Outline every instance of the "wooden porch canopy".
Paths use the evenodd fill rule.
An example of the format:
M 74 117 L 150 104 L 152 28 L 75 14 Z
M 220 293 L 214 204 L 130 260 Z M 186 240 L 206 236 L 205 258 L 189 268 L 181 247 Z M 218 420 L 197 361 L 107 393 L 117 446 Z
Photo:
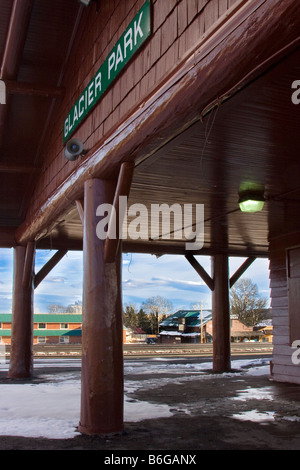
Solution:
M 1 78 L 7 83 L 8 103 L 0 109 L 1 134 L 0 167 L 0 245 L 4 247 L 36 240 L 37 248 L 82 249 L 82 226 L 75 201 L 82 199 L 84 182 L 90 177 L 115 178 L 123 161 L 134 161 L 135 168 L 128 205 L 138 202 L 150 207 L 150 203 L 202 203 L 205 211 L 205 244 L 200 254 L 209 254 L 216 251 L 243 256 L 268 256 L 268 230 L 278 228 L 283 222 L 283 210 L 287 204 L 292 214 L 299 197 L 298 172 L 298 148 L 295 144 L 299 127 L 299 108 L 291 102 L 291 83 L 300 76 L 299 17 L 295 1 L 269 1 L 255 0 L 248 2 L 229 27 L 225 24 L 205 44 L 188 57 L 180 68 L 122 123 L 93 148 L 68 178 L 46 199 L 40 201 L 39 210 L 32 214 L 30 210 L 32 190 L 42 168 L 41 155 L 47 145 L 47 137 L 55 103 L 64 92 L 60 84 L 81 12 L 80 6 L 74 0 L 47 2 L 21 1 L 22 7 L 12 11 L 10 2 L 1 0 L 0 47 L 2 59 Z M 123 251 L 157 253 L 185 253 L 185 243 L 162 233 L 158 240 L 124 240 Z M 264 211 L 256 214 L 241 214 L 238 205 L 238 194 L 241 187 L 249 182 L 263 186 L 267 201 Z M 218 241 L 213 227 L 216 223 L 218 227 Z M 220 227 L 224 229 L 225 237 L 220 238 Z M 57 34 L 46 37 L 54 28 Z
M 65 93 L 73 94 L 73 90 L 62 88 L 70 73 L 68 61 L 80 40 L 78 33 L 84 10 L 77 0 L 14 0 L 0 0 L 0 78 L 6 85 L 7 103 L 0 106 L 0 247 L 15 247 L 13 340 L 9 374 L 12 378 L 31 375 L 33 359 L 32 346 L 33 289 L 67 250 L 84 251 L 82 374 L 82 409 L 80 431 L 87 433 L 115 432 L 122 430 L 123 383 L 121 267 L 121 249 L 127 252 L 183 254 L 200 274 L 204 274 L 213 293 L 212 302 L 214 325 L 214 371 L 230 370 L 229 288 L 238 276 L 229 279 L 228 256 L 238 255 L 248 257 L 238 274 L 257 256 L 268 257 L 270 237 L 281 232 L 283 226 L 288 230 L 299 229 L 299 137 L 300 107 L 292 102 L 292 83 L 300 78 L 300 21 L 298 0 L 238 0 L 179 62 L 177 67 L 113 127 L 107 129 L 102 138 L 73 167 L 63 156 L 63 142 L 52 138 L 52 145 L 48 148 L 53 123 L 62 118 L 61 101 Z M 213 255 L 213 273 L 211 279 L 195 262 L 192 251 L 186 252 L 186 239 L 179 240 L 158 228 L 159 236 L 153 239 L 147 223 L 142 226 L 142 240 L 127 239 L 115 247 L 115 259 L 107 263 L 104 243 L 96 235 L 96 210 L 99 203 L 113 202 L 118 194 L 126 194 L 130 188 L 128 206 L 138 202 L 149 210 L 151 204 L 204 204 L 204 247 L 194 253 Z M 249 185 L 260 186 L 267 201 L 262 212 L 249 214 L 240 212 L 238 204 L 239 191 Z M 57 256 L 35 277 L 33 268 L 35 248 L 59 249 Z M 134 167 L 132 180 L 121 180 L 127 165 Z M 83 235 L 81 202 L 85 201 Z
M 6 84 L 6 105 L 0 104 L 0 246 L 15 246 L 15 230 L 25 220 L 34 186 L 40 174 L 43 163 L 41 155 L 47 143 L 50 122 L 53 117 L 54 105 L 63 97 L 64 93 L 61 83 L 74 38 L 81 10 L 78 2 L 70 0 L 61 2 L 60 0 L 36 2 L 32 0 L 13 1 L 9 0 L 0 0 L 0 79 Z

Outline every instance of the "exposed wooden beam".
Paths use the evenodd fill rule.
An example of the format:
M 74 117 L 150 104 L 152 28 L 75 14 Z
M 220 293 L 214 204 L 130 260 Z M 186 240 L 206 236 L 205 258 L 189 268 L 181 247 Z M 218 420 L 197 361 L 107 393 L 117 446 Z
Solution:
M 84 225 L 84 201 L 82 200 L 76 200 L 76 204 L 78 212 L 82 225 Z
M 52 257 L 41 269 L 35 276 L 34 281 L 34 290 L 41 282 L 51 271 L 65 255 L 66 254 L 68 250 L 58 250 Z
M 27 243 L 26 250 L 24 266 L 22 282 L 22 286 L 25 288 L 29 288 L 32 283 L 32 281 L 34 274 L 34 270 L 35 248 L 35 241 L 31 241 Z
M 220 103 L 228 99 L 278 61 L 287 51 L 288 43 L 291 51 L 295 49 L 298 43 L 300 18 L 296 13 L 297 7 L 294 0 L 267 2 L 260 0 L 253 0 L 237 11 L 232 20 L 221 27 L 205 43 L 195 44 L 195 49 L 181 61 L 180 66 L 155 90 L 136 106 L 132 113 L 116 126 L 90 149 L 89 155 L 49 196 L 45 204 L 37 205 L 36 213 L 28 212 L 28 216 L 16 233 L 17 242 L 24 244 L 46 228 L 82 194 L 85 180 L 93 177 L 108 179 L 114 176 L 122 161 L 129 160 L 139 161 L 153 154 L 164 145 L 198 120 Z M 222 96 L 216 97 L 216 90 L 222 90 Z M 284 23 L 278 20 L 282 17 L 286 18 Z M 253 69 L 253 59 L 258 66 Z M 261 47 L 265 42 L 269 47 Z M 275 53 L 270 57 L 270 50 Z M 233 65 L 228 69 L 228 62 Z M 193 106 L 186 105 L 193 102 Z
M 50 97 L 51 98 L 62 98 L 65 92 L 65 89 L 61 87 L 47 87 L 43 85 L 39 84 L 35 84 L 20 82 L 13 80 L 4 80 L 6 87 L 6 92 L 10 94 L 15 94 L 37 96 L 46 98 Z
M 0 164 L 0 173 L 26 173 L 31 174 L 40 171 L 40 168 L 32 166 L 18 165 L 10 165 Z
M 15 240 L 15 236 L 14 238 L 15 232 L 15 227 L 1 227 L 0 230 L 0 247 L 3 248 L 10 248 L 16 245 Z
M 84 434 L 106 434 L 122 432 L 123 426 L 123 364 L 122 331 L 123 327 L 122 314 L 121 267 L 121 249 L 116 257 L 114 263 L 104 263 L 104 240 L 97 236 L 96 229 L 98 218 L 96 212 L 99 205 L 108 203 L 112 205 L 116 187 L 116 181 L 94 178 L 85 183 L 85 211 L 83 264 L 83 304 L 82 335 L 82 363 L 81 372 L 82 394 L 79 426 L 78 431 Z
M 199 275 L 210 289 L 212 292 L 214 289 L 214 281 L 201 265 L 194 257 L 192 254 L 186 254 L 185 257 Z
M 32 0 L 25 0 L 21 2 L 17 0 L 13 2 L 9 26 L 4 47 L 1 66 L 1 79 L 10 79 L 17 76 L 19 62 L 24 46 L 34 1 Z
M 124 162 L 121 166 L 117 185 L 114 199 L 113 204 L 114 211 L 112 211 L 108 227 L 107 237 L 105 241 L 104 250 L 104 258 L 105 262 L 113 262 L 118 252 L 120 241 L 120 237 L 122 229 L 122 222 L 119 226 L 120 218 L 120 214 L 119 199 L 122 195 L 128 197 L 129 195 L 132 180 L 134 168 L 134 162 Z
M 229 269 L 228 256 L 223 254 L 218 253 L 211 257 L 213 277 L 214 279 L 214 289 L 212 293 L 212 320 L 213 342 L 213 372 L 218 373 L 227 372 L 231 370 L 230 334 L 230 313 L 229 290 Z
M 34 0 L 16 1 L 10 3 L 12 3 L 11 15 L 3 51 L 0 74 L 0 80 L 15 80 L 18 74 L 21 56 L 22 55 L 27 35 L 28 27 L 30 21 Z M 5 106 L 0 106 L 0 148 L 2 145 L 4 136 L 6 119 L 7 121 L 10 106 L 8 101 Z M 29 240 L 35 238 L 29 236 Z
M 82 251 L 83 249 L 83 240 L 81 239 L 71 239 L 67 237 L 63 236 L 61 237 L 54 238 L 48 237 L 42 238 L 37 241 L 37 249 L 57 250 L 76 251 Z M 53 239 L 53 244 L 52 242 Z
M 136 253 L 151 254 L 156 256 L 169 255 L 181 255 L 185 256 L 187 252 L 184 244 L 171 244 L 149 241 L 136 242 L 129 240 L 123 240 L 122 245 L 122 253 Z M 83 248 L 83 243 L 82 238 L 71 238 L 64 234 L 56 236 L 49 236 L 41 238 L 37 241 L 37 248 L 40 249 L 56 249 L 54 250 L 66 249 L 74 251 L 81 251 Z M 269 253 L 266 247 L 265 251 L 252 250 L 250 251 L 246 248 L 242 248 L 238 250 L 230 249 L 229 248 L 219 252 L 222 252 L 230 257 L 245 257 L 253 256 L 256 258 L 263 258 L 265 259 L 269 257 Z M 207 256 L 211 256 L 216 252 L 215 247 L 206 246 L 199 251 L 190 251 L 189 254 Z M 14 231 L 12 234 L 12 246 L 16 243 L 13 237 L 14 235 Z M 1 243 L 1 234 L 2 230 L 0 230 L 0 245 Z M 3 236 L 5 242 L 5 233 Z
M 166 243 L 158 241 L 138 241 L 124 240 L 122 244 L 122 249 L 123 253 L 139 253 L 157 255 L 162 255 L 166 254 L 173 255 L 186 255 L 187 253 L 185 246 L 185 243 L 181 244 L 173 243 Z M 222 247 L 225 249 L 221 250 L 218 246 L 218 252 L 226 254 L 230 257 L 245 257 L 253 256 L 259 258 L 268 258 L 269 254 L 268 247 L 260 251 L 253 248 L 250 251 L 248 247 L 242 247 L 239 249 Z M 216 248 L 208 245 L 199 250 L 189 250 L 188 254 L 208 256 L 212 256 L 216 252 Z
M 242 275 L 254 261 L 255 261 L 256 257 L 248 257 L 244 262 L 231 277 L 229 282 L 230 288 L 235 284 L 235 283 Z
M 11 339 L 11 345 L 8 378 L 28 378 L 32 377 L 33 369 L 33 303 L 34 292 L 32 279 L 33 275 L 29 261 L 29 255 L 26 260 L 26 255 L 32 254 L 33 244 L 30 247 L 17 245 L 14 249 L 13 289 L 12 316 Z M 27 272 L 31 273 L 31 282 L 24 284 L 24 271 L 29 268 Z M 26 261 L 28 264 L 25 270 Z

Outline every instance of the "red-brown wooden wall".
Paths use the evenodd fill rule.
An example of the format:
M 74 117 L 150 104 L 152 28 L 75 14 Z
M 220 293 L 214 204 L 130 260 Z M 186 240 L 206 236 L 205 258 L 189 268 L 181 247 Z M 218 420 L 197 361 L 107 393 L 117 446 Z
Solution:
M 235 5 L 243 4 L 245 0 L 153 0 L 153 28 L 150 40 L 137 54 L 117 80 L 74 134 L 85 143 L 87 149 L 100 147 L 102 139 L 109 135 L 112 129 L 123 121 L 125 117 L 154 91 L 194 48 L 198 46 L 220 21 L 227 20 L 225 15 Z M 81 21 L 62 84 L 66 91 L 63 101 L 57 104 L 54 120 L 50 123 L 47 141 L 47 148 L 43 150 L 43 169 L 34 191 L 30 211 L 31 215 L 72 172 L 80 162 L 68 162 L 64 156 L 62 132 L 64 119 L 83 90 L 92 78 L 118 39 L 142 6 L 145 0 L 110 1 L 101 1 L 100 11 L 96 14 L 93 8 L 84 9 Z

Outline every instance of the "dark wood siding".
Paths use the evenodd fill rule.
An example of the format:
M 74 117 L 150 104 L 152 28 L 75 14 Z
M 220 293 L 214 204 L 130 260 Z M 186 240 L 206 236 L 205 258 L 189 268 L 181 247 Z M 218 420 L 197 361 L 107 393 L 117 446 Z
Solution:
M 299 330 L 295 329 L 291 336 L 290 323 L 293 307 L 289 304 L 289 300 L 293 302 L 295 298 L 295 294 L 289 295 L 289 289 L 293 291 L 298 287 L 294 285 L 289 285 L 287 255 L 290 249 L 300 244 L 300 233 L 296 233 L 275 238 L 270 241 L 270 277 L 271 299 L 273 327 L 273 375 L 275 380 L 285 382 L 300 383 L 299 369 L 299 365 L 293 363 L 292 356 L 295 350 L 292 346 L 293 339 Z M 297 319 L 297 328 L 299 328 L 299 322 Z M 292 320 L 293 328 L 295 324 Z M 296 265 L 294 263 L 293 270 Z
M 296 248 L 292 248 L 287 251 L 287 263 L 288 285 L 288 297 L 289 319 L 289 326 L 290 344 L 292 345 L 294 341 L 300 340 L 300 248 L 298 247 Z

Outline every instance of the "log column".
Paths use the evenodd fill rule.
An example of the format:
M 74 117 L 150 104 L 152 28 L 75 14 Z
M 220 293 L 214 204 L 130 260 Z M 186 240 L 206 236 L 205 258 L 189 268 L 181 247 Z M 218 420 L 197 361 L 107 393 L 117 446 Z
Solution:
M 121 281 L 121 243 L 114 261 L 105 263 L 104 258 L 104 245 L 105 241 L 98 238 L 96 232 L 96 225 L 100 218 L 96 216 L 96 210 L 99 205 L 105 203 L 112 204 L 116 186 L 115 182 L 93 179 L 85 182 L 84 205 L 84 230 L 83 251 L 84 269 L 83 292 L 82 345 L 81 413 L 78 430 L 85 434 L 96 434 L 100 435 L 123 431 L 123 357 Z
M 34 289 L 33 285 L 34 273 L 34 263 L 35 247 L 34 243 L 30 243 L 26 246 L 18 246 L 14 248 L 14 272 L 13 293 L 12 316 L 11 350 L 10 357 L 10 362 L 8 376 L 10 378 L 31 378 L 33 371 L 33 309 Z
M 214 282 L 214 289 L 212 292 L 212 314 L 213 336 L 213 372 L 220 373 L 230 371 L 231 367 L 230 336 L 230 312 L 229 289 L 229 269 L 228 256 L 224 254 L 217 254 L 212 257 L 212 267 Z

